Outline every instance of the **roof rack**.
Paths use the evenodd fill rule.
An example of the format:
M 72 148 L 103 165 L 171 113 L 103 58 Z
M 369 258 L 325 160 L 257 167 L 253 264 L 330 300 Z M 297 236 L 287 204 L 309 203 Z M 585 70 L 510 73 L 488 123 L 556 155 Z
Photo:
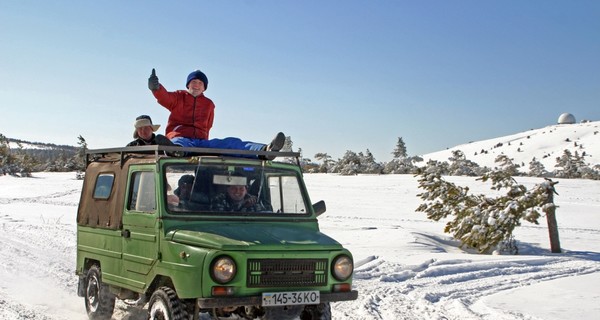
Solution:
M 115 148 L 97 149 L 90 149 L 86 151 L 86 168 L 91 159 L 96 159 L 111 154 L 119 154 L 122 163 L 126 155 L 135 154 L 153 154 L 157 158 L 160 156 L 182 157 L 201 156 L 211 155 L 216 156 L 268 156 L 273 158 L 280 157 L 295 157 L 299 162 L 300 152 L 284 152 L 262 151 L 241 150 L 233 149 L 207 148 L 184 147 L 176 146 L 152 145 L 146 146 L 120 147 Z

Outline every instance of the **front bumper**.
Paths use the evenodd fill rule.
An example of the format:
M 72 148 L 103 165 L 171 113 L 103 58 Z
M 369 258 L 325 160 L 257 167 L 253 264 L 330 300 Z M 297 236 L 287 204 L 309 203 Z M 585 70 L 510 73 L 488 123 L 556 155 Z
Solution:
M 262 296 L 250 296 L 248 297 L 229 297 L 207 298 L 201 298 L 197 299 L 198 306 L 202 309 L 211 308 L 219 308 L 237 306 L 251 306 L 249 305 L 257 306 L 261 305 Z M 358 296 L 358 290 L 353 290 L 349 292 L 323 293 L 320 294 L 320 303 L 327 302 L 345 301 L 356 300 Z

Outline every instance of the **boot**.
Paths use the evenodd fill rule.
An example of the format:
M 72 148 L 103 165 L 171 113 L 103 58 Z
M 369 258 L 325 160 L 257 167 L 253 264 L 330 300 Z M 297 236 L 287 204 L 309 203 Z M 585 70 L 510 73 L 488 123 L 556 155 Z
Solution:
M 284 145 L 285 141 L 285 135 L 281 132 L 279 132 L 274 138 L 269 145 L 266 145 L 263 150 L 265 151 L 269 151 L 276 152 L 282 149 Z M 260 159 L 267 160 L 271 160 L 275 159 L 275 156 L 259 156 Z
M 279 132 L 274 138 L 271 142 L 266 148 L 266 151 L 272 151 L 276 152 L 282 149 L 285 143 L 286 138 L 284 134 L 285 133 Z

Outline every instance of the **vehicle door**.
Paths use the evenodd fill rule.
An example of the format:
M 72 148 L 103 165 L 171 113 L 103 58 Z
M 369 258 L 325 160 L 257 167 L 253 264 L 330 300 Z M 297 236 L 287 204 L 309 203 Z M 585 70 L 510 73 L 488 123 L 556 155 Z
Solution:
M 156 181 L 157 177 L 154 164 L 145 166 L 131 166 L 129 170 L 129 178 L 127 195 L 124 208 L 122 233 L 123 239 L 123 269 L 126 274 L 128 284 L 140 289 L 144 287 L 146 278 L 158 258 L 158 240 L 157 185 Z

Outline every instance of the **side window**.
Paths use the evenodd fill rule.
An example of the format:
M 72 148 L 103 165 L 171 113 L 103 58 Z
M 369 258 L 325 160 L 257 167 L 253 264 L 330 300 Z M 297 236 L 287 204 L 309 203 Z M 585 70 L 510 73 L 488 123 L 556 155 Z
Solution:
M 140 171 L 132 173 L 129 194 L 129 201 L 127 207 L 128 210 L 147 212 L 154 212 L 156 208 L 156 200 L 154 172 L 148 171 Z
M 114 174 L 110 173 L 102 173 L 97 177 L 94 189 L 93 196 L 94 199 L 100 199 L 105 200 L 109 198 L 113 187 L 114 178 Z
M 274 212 L 278 213 L 301 214 L 305 214 L 307 213 L 300 187 L 299 187 L 297 179 L 295 176 L 276 176 L 272 177 L 269 177 L 269 185 L 271 196 L 271 203 Z

